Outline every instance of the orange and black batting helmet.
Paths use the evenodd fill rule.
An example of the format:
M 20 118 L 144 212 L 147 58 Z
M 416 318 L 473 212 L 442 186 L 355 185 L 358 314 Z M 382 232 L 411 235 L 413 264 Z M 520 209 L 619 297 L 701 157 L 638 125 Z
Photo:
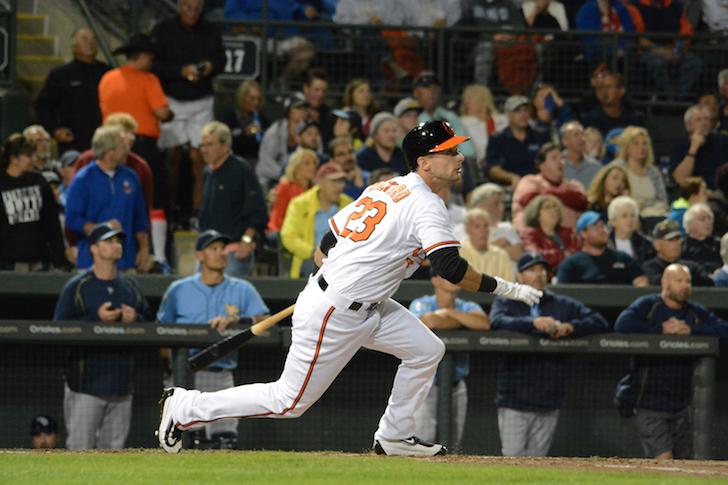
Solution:
M 417 159 L 422 156 L 447 150 L 465 141 L 469 140 L 469 137 L 455 135 L 454 131 L 448 122 L 443 120 L 432 120 L 420 124 L 414 128 L 404 137 L 402 147 L 407 163 L 411 171 L 415 171 L 417 167 Z

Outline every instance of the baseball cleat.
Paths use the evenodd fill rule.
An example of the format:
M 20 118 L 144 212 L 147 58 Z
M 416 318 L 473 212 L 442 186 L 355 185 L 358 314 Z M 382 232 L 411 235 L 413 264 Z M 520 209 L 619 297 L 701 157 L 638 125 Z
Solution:
M 414 436 L 405 440 L 396 440 L 392 441 L 379 439 L 375 440 L 374 447 L 376 453 L 381 455 L 394 456 L 439 456 L 447 454 L 447 448 L 442 445 L 425 442 Z
M 182 446 L 182 431 L 174 425 L 172 414 L 172 398 L 174 394 L 175 388 L 167 388 L 164 391 L 159 403 L 162 406 L 160 424 L 158 429 L 155 433 L 162 448 L 169 453 L 178 453 Z

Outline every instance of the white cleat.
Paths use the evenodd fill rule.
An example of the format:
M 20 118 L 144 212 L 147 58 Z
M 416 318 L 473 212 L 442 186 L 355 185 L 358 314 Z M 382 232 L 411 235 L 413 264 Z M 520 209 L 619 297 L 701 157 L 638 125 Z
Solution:
M 376 453 L 389 456 L 441 456 L 447 454 L 447 449 L 442 445 L 425 442 L 414 436 L 405 440 L 396 440 L 392 441 L 379 439 L 375 440 L 374 447 Z
M 167 388 L 164 391 L 159 403 L 162 406 L 160 424 L 158 429 L 155 433 L 162 448 L 169 453 L 175 453 L 179 452 L 182 446 L 182 431 L 174 425 L 172 417 L 172 399 L 176 388 Z

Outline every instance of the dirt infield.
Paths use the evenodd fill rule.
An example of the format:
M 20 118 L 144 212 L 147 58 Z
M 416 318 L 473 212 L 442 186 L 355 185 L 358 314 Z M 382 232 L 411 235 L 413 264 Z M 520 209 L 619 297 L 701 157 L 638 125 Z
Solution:
M 586 458 L 560 458 L 552 457 L 542 458 L 498 457 L 463 455 L 455 455 L 447 457 L 442 457 L 442 461 L 455 464 L 484 465 L 501 465 L 524 466 L 539 468 L 555 468 L 567 470 L 602 471 L 622 471 L 638 473 L 659 473 L 696 475 L 708 477 L 723 478 L 728 477 L 728 461 L 704 461 L 684 460 L 660 461 L 649 459 L 604 458 L 600 457 Z

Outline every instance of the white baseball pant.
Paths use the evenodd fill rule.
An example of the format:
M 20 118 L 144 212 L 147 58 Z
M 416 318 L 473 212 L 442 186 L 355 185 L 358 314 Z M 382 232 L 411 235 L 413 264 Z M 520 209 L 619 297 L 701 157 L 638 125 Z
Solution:
M 275 382 L 243 385 L 216 392 L 175 390 L 173 415 L 174 423 L 183 430 L 197 429 L 207 423 L 221 419 L 254 417 L 293 418 L 300 416 L 317 401 L 345 366 L 361 347 L 383 352 L 401 359 L 388 403 L 374 439 L 397 440 L 411 438 L 415 433 L 414 414 L 430 390 L 437 367 L 446 350 L 442 341 L 405 307 L 390 299 L 383 301 L 374 311 L 366 311 L 371 302 L 364 302 L 358 311 L 349 310 L 352 301 L 346 299 L 329 286 L 325 292 L 321 290 L 314 275 L 298 298 L 292 320 L 292 343 L 280 378 Z

